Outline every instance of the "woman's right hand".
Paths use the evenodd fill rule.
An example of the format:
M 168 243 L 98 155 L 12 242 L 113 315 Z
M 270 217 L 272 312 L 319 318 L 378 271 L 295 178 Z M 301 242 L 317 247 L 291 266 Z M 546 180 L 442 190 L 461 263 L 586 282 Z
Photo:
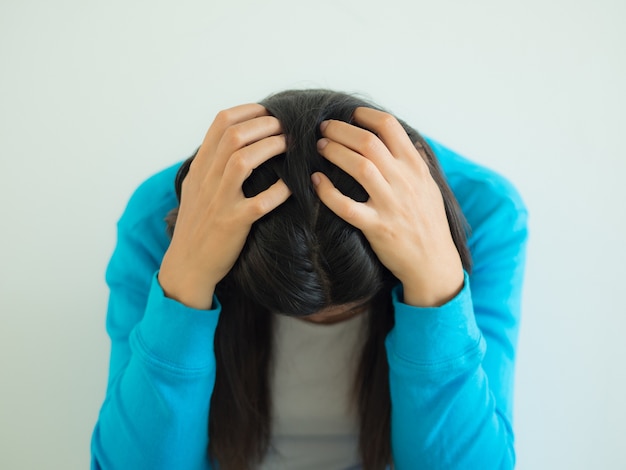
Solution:
M 275 117 L 270 116 L 265 108 L 258 104 L 248 104 L 221 111 L 211 125 L 182 185 L 181 200 L 175 228 L 171 243 L 163 259 L 158 278 L 165 295 L 193 308 L 200 309 L 210 309 L 215 286 L 230 270 L 241 252 L 253 222 L 283 203 L 292 194 L 281 179 L 266 190 L 251 198 L 245 198 L 242 188 L 243 183 L 256 167 L 273 157 L 286 151 L 286 141 L 279 122 Z

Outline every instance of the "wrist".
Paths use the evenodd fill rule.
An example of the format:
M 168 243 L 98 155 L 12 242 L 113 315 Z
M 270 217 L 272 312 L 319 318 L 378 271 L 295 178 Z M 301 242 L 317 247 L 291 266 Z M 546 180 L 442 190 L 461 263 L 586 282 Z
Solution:
M 213 296 L 216 284 L 191 270 L 184 267 L 178 267 L 164 258 L 158 274 L 157 279 L 166 297 L 177 301 L 190 308 L 205 310 L 211 309 L 213 302 Z
M 429 275 L 427 279 L 413 279 L 401 280 L 403 288 L 404 296 L 403 302 L 408 305 L 419 307 L 439 307 L 447 303 L 457 296 L 464 286 L 464 272 L 461 267 L 460 269 L 439 275 L 433 274 Z

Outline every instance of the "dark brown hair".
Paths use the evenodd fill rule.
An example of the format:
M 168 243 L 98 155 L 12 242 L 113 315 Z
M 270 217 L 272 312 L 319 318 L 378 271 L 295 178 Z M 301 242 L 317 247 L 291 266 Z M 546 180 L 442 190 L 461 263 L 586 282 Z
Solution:
M 398 282 L 377 258 L 363 234 L 330 211 L 317 197 L 310 182 L 310 175 L 316 171 L 323 171 L 345 195 L 362 202 L 367 200 L 368 194 L 353 178 L 318 154 L 315 144 L 320 137 L 319 126 L 323 120 L 334 119 L 350 122 L 355 108 L 363 106 L 381 109 L 371 103 L 351 95 L 325 90 L 292 90 L 269 96 L 261 104 L 281 122 L 289 144 L 286 152 L 269 160 L 254 171 L 243 185 L 244 195 L 251 197 L 266 189 L 281 177 L 293 193 L 286 202 L 254 224 L 236 264 L 215 290 L 223 306 L 214 340 L 217 369 L 209 416 L 209 458 L 226 470 L 247 470 L 256 467 L 263 459 L 270 443 L 272 426 L 270 378 L 273 355 L 273 312 L 296 316 L 305 316 L 330 306 L 368 300 L 370 305 L 366 336 L 354 380 L 354 399 L 357 403 L 360 431 L 359 441 L 362 464 L 365 470 L 384 469 L 391 461 L 391 405 L 385 339 L 394 324 L 390 291 Z M 406 132 L 429 166 L 432 175 L 442 193 L 452 236 L 466 269 L 470 270 L 470 256 L 466 244 L 466 225 L 454 196 L 446 183 L 433 152 L 419 133 L 401 121 Z M 193 156 L 180 167 L 175 184 L 179 200 L 182 182 L 188 171 Z M 168 229 L 173 233 L 177 212 L 175 208 L 168 216 Z

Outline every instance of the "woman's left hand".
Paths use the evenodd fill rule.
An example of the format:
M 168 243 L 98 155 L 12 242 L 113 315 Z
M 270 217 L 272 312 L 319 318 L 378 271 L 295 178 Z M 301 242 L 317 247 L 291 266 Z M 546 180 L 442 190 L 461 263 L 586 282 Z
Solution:
M 428 166 L 398 121 L 391 115 L 374 109 L 361 107 L 354 112 L 353 120 L 371 132 L 342 121 L 325 121 L 321 126 L 323 138 L 317 143 L 319 153 L 356 179 L 369 194 L 369 200 L 363 204 L 343 195 L 323 173 L 313 173 L 312 180 L 321 201 L 340 217 L 363 232 L 382 263 L 401 281 L 404 291 L 404 302 L 410 305 L 425 307 L 442 305 L 453 298 L 462 288 L 464 276 L 461 259 L 452 238 L 441 193 L 429 170 Z

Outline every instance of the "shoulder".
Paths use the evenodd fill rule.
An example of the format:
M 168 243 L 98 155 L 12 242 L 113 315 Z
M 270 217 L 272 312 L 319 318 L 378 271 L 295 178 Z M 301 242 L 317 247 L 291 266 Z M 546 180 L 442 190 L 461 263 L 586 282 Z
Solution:
M 513 231 L 525 239 L 528 212 L 525 204 L 519 192 L 509 180 L 495 171 L 472 161 L 458 154 L 437 142 L 431 139 L 427 139 L 440 164 L 448 182 L 471 229 L 469 241 L 470 248 L 481 238 L 485 236 L 492 238 Z
M 131 196 L 124 211 L 117 224 L 117 244 L 107 269 L 107 281 L 111 284 L 117 279 L 124 279 L 124 283 L 128 283 L 127 275 L 129 266 L 133 265 L 133 276 L 139 275 L 139 265 L 145 268 L 141 276 L 141 282 L 145 284 L 143 288 L 148 288 L 149 275 L 159 266 L 163 256 L 169 245 L 170 239 L 166 230 L 167 226 L 165 218 L 169 212 L 178 205 L 174 187 L 175 176 L 182 161 L 150 176 L 138 186 Z
M 178 163 L 159 171 L 146 179 L 135 190 L 131 196 L 124 212 L 120 219 L 119 224 L 130 228 L 145 225 L 164 224 L 163 220 L 169 211 L 177 206 L 178 204 L 174 188 L 174 182 L 176 174 L 182 162 Z

